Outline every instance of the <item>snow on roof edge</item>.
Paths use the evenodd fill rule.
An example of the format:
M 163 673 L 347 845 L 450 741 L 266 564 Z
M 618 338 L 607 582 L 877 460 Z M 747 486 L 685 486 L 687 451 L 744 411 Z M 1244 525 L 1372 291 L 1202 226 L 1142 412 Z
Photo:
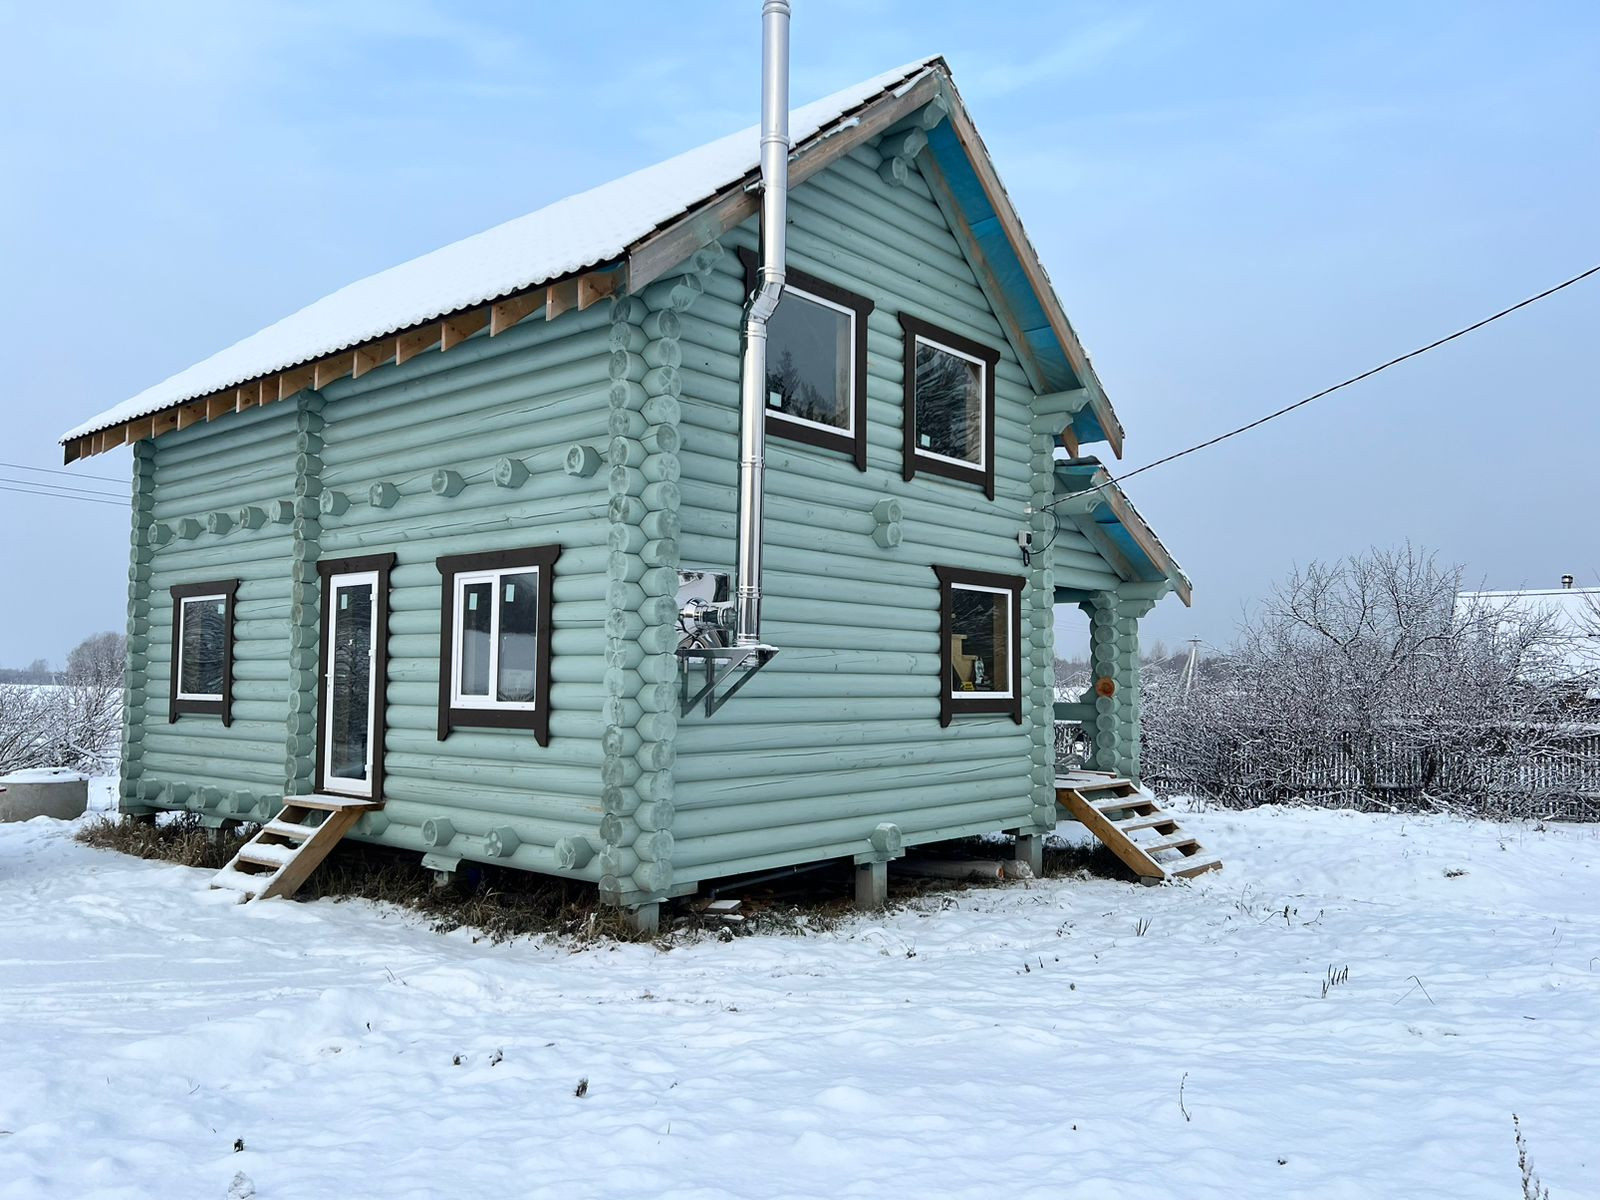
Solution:
M 356 346 L 423 323 L 619 259 L 644 238 L 670 224 L 759 167 L 759 126 L 752 126 L 623 176 L 349 284 L 76 426 L 59 437 L 61 443 Z M 791 111 L 791 139 L 799 145 L 883 94 L 901 94 L 943 59 L 937 55 L 924 57 Z

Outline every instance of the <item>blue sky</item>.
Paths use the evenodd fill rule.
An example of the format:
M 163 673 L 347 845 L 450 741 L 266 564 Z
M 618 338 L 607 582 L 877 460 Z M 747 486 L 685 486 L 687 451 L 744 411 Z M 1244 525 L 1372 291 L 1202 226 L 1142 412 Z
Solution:
M 1125 466 L 1136 466 L 1359 371 L 1600 261 L 1600 8 L 1590 4 L 962 4 L 795 1 L 793 98 L 800 103 L 928 52 L 943 53 L 1129 433 Z M 13 337 L 12 368 L 0 393 L 0 462 L 59 467 L 57 433 L 347 282 L 752 122 L 756 107 L 758 3 L 555 5 L 425 2 L 26 5 L 0 1 L 0 162 L 0 318 Z M 1550 584 L 1567 570 L 1591 582 L 1600 566 L 1594 523 L 1600 407 L 1590 353 L 1600 321 L 1600 280 L 1590 281 L 1455 345 L 1226 445 L 1142 475 L 1129 490 L 1197 584 L 1194 610 L 1167 599 L 1146 620 L 1147 638 L 1228 640 L 1242 607 L 1296 562 L 1409 539 L 1435 548 L 1489 585 Z M 128 518 L 116 507 L 0 492 L 0 666 L 63 656 L 82 635 L 123 623 Z M 126 479 L 125 450 L 85 463 L 83 474 Z M 0 479 L 76 481 L 0 468 Z

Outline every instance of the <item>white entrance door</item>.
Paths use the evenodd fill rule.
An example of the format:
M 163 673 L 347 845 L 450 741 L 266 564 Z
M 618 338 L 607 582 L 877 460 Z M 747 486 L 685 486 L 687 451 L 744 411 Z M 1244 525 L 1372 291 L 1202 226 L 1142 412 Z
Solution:
M 377 702 L 375 691 L 379 600 L 377 571 L 330 575 L 327 581 L 329 599 L 328 618 L 324 625 L 326 675 L 323 680 L 322 778 L 324 791 L 371 798 Z

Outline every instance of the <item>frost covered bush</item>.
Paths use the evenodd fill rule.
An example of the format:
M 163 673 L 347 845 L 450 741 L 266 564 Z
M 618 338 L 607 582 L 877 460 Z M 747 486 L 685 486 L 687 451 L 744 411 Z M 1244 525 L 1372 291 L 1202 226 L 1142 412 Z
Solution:
M 1462 572 L 1408 546 L 1299 568 L 1277 587 L 1229 650 L 1206 661 L 1190 682 L 1168 668 L 1147 668 L 1142 684 L 1145 775 L 1167 790 L 1192 790 L 1238 805 L 1294 801 L 1355 806 L 1456 808 L 1500 817 L 1582 809 L 1582 793 L 1600 791 L 1600 732 L 1584 696 L 1594 681 L 1572 679 L 1561 668 L 1557 634 L 1547 617 L 1480 600 L 1458 605 Z
M 115 761 L 120 730 L 123 648 L 122 635 L 107 633 L 88 638 L 69 654 L 68 669 L 52 684 L 0 684 L 0 774 L 35 767 L 64 766 L 96 773 L 103 772 Z

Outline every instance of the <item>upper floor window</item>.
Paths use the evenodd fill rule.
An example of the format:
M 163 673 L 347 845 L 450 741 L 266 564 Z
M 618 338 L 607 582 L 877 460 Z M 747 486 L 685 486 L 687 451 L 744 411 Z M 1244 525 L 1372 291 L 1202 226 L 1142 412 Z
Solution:
M 173 615 L 169 702 L 169 722 L 175 722 L 181 713 L 220 714 L 224 725 L 231 725 L 233 617 L 234 597 L 238 587 L 238 579 L 172 586 Z
M 768 324 L 767 373 L 768 433 L 849 454 L 861 471 L 866 469 L 866 321 L 874 306 L 872 301 L 790 267 L 781 299 Z M 749 288 L 755 287 L 757 259 L 750 250 L 740 250 Z
M 481 726 L 532 729 L 541 745 L 548 743 L 550 624 L 553 566 L 560 548 L 547 546 L 520 550 L 439 558 L 442 588 L 439 736 L 443 740 L 454 727 Z
M 905 336 L 904 429 L 903 477 L 909 481 L 919 471 L 980 484 L 988 498 L 994 498 L 994 374 L 1000 352 L 902 313 L 900 319 Z

